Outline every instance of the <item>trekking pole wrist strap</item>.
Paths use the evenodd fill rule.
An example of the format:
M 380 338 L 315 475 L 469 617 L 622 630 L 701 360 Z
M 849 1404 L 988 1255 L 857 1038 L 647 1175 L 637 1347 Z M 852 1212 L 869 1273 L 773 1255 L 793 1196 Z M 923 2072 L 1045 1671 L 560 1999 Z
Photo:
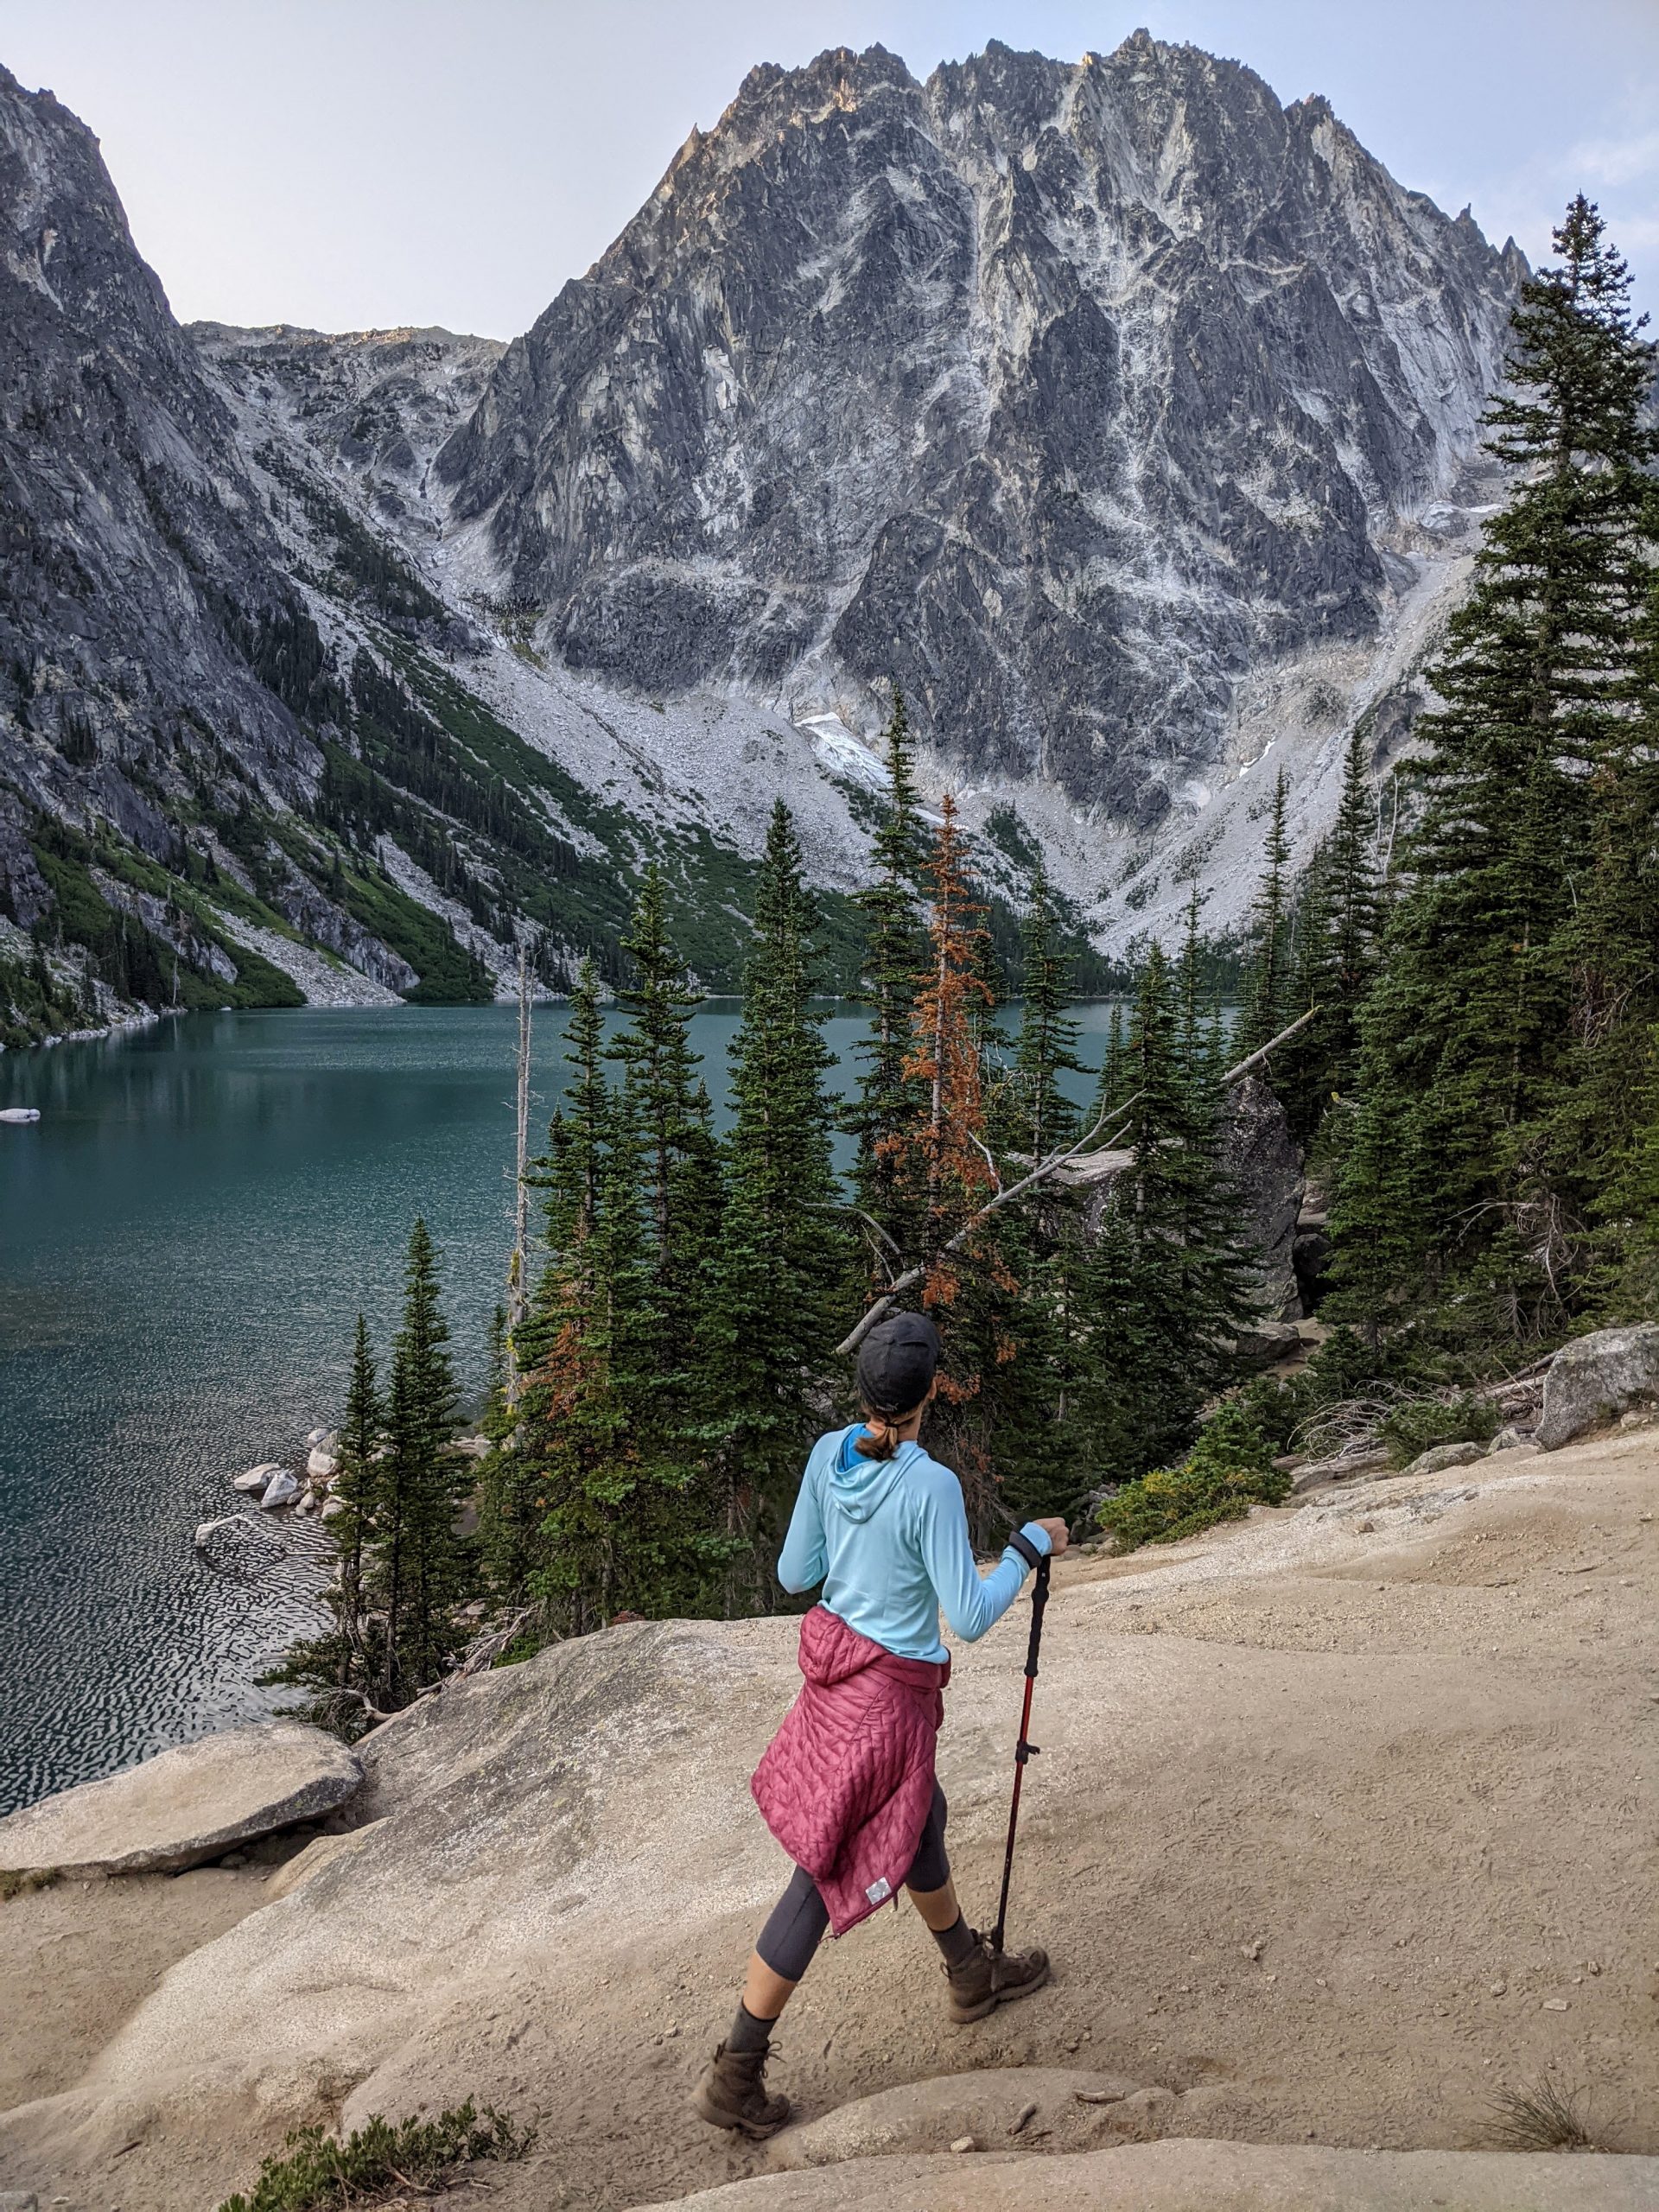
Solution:
M 1015 1552 L 1030 1569 L 1039 1570 L 1047 1556 L 1020 1529 L 1014 1532 L 1007 1539 L 1007 1548 Z

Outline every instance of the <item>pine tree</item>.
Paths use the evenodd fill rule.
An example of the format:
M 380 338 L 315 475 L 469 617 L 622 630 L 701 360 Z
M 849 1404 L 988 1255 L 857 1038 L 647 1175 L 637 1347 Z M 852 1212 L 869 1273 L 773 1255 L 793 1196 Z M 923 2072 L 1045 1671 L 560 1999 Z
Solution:
M 339 1578 L 333 1600 L 345 1645 L 340 1682 L 365 1689 L 371 1673 L 369 1615 L 364 1588 L 365 1560 L 373 1544 L 379 1485 L 378 1460 L 384 1420 L 374 1359 L 365 1316 L 357 1316 L 350 1380 L 337 1449 L 338 1467 L 330 1496 L 341 1510 L 333 1521 L 331 1533 L 339 1564 Z
M 1185 1446 L 1204 1400 L 1233 1376 L 1231 1343 L 1253 1313 L 1248 1262 L 1239 1241 L 1237 1199 L 1219 1163 L 1220 1096 L 1211 1039 L 1176 988 L 1163 952 L 1154 945 L 1147 951 L 1124 1049 L 1132 1096 L 1122 1113 L 1134 1164 L 1114 1180 L 1077 1286 L 1077 1326 L 1086 1351 L 1080 1382 L 1080 1412 L 1101 1475 L 1120 1482 L 1164 1463 Z
M 910 1249 L 919 1224 L 902 1212 L 890 1139 L 913 1114 L 917 1102 L 906 1067 L 910 1047 L 912 1005 L 926 957 L 920 889 L 928 861 L 912 772 L 907 718 L 902 695 L 896 693 L 885 738 L 889 778 L 887 810 L 872 842 L 872 883 L 855 897 L 865 925 L 860 993 L 870 1014 L 868 1034 L 860 1052 L 865 1066 L 842 1125 L 858 1140 L 854 1184 L 861 1207 L 902 1248 Z M 872 1262 L 877 1285 L 885 1278 L 882 1265 Z
M 1254 949 L 1238 1040 L 1243 1052 L 1253 1052 L 1268 1042 L 1287 1025 L 1285 1016 L 1289 995 L 1291 911 L 1287 820 L 1288 799 L 1286 776 L 1281 767 L 1276 778 L 1264 848 L 1264 874 L 1252 912 L 1250 929 Z
M 753 948 L 745 969 L 742 1020 L 729 1049 L 734 1121 L 726 1147 L 728 1195 L 719 1249 L 719 1290 L 713 1350 L 723 1422 L 727 1532 L 741 1537 L 785 1510 L 816 1426 L 811 1400 L 829 1363 L 851 1255 L 831 1153 L 836 1109 L 827 1086 L 833 1058 L 821 1034 L 824 1012 L 813 1002 L 822 980 L 817 905 L 805 882 L 802 854 L 791 815 L 780 800 L 774 809 L 757 886 Z
M 1609 798 L 1628 792 L 1653 523 L 1649 467 L 1656 447 L 1641 413 L 1654 357 L 1627 312 L 1628 278 L 1592 207 L 1580 198 L 1555 237 L 1562 261 L 1523 285 L 1505 389 L 1488 410 L 1491 450 L 1517 473 L 1508 505 L 1488 526 L 1472 593 L 1451 623 L 1446 652 L 1430 676 L 1445 707 L 1419 726 L 1433 744 L 1423 816 L 1405 855 L 1408 882 L 1388 924 L 1378 979 L 1361 1017 L 1361 1130 L 1344 1173 L 1334 1219 L 1339 1299 L 1374 1325 L 1428 1305 L 1450 1316 L 1455 1291 L 1460 1326 L 1527 1339 L 1560 1328 L 1586 1255 L 1585 1133 L 1572 1125 L 1603 981 L 1619 963 L 1612 944 L 1587 945 L 1585 895 L 1620 836 L 1609 837 Z M 1623 817 L 1642 842 L 1637 808 Z
M 1286 1010 L 1289 1020 L 1315 1009 L 1317 1018 L 1275 1055 L 1274 1085 L 1286 1103 L 1294 1134 L 1305 1143 L 1313 1136 L 1330 1105 L 1351 1096 L 1358 1074 L 1358 1015 L 1375 979 L 1382 898 L 1377 871 L 1376 804 L 1365 761 L 1365 739 L 1357 727 L 1348 742 L 1338 817 L 1331 835 L 1316 849 L 1299 889 L 1295 918 L 1296 955 L 1294 981 Z
M 525 1327 L 531 1350 L 516 1440 L 524 1493 L 539 1517 L 530 1585 L 562 1633 L 594 1628 L 621 1610 L 654 1615 L 719 1611 L 734 1544 L 719 1522 L 709 1464 L 721 1433 L 722 1382 L 715 1359 L 721 1198 L 719 1154 L 690 1035 L 689 1010 L 697 1001 L 669 934 L 664 883 L 655 868 L 646 870 L 626 945 L 631 970 L 619 995 L 630 1019 L 605 1054 L 590 970 L 573 998 L 565 1056 L 574 1072 L 542 1172 L 550 1255 Z M 620 1063 L 623 1081 L 616 1091 L 604 1083 L 603 1058 Z
M 417 1217 L 408 1247 L 402 1323 L 394 1338 L 385 1418 L 386 1446 L 378 1483 L 377 1535 L 371 1586 L 385 1622 L 379 1703 L 389 1710 L 406 1702 L 438 1676 L 456 1641 L 453 1611 L 461 1591 L 463 1570 L 454 1526 L 461 1502 L 456 1459 L 450 1449 L 458 1400 L 438 1287 L 435 1252 L 423 1219 Z
M 305 1701 L 293 1709 L 296 1715 L 353 1741 L 373 1723 L 375 1695 L 382 1674 L 383 1625 L 372 1608 L 368 1586 L 378 1535 L 380 1500 L 380 1455 L 384 1416 L 366 1324 L 358 1314 L 346 1402 L 339 1433 L 338 1466 L 330 1497 L 341 1509 L 327 1524 L 338 1565 L 335 1579 L 323 1596 L 332 1620 L 321 1635 L 296 1641 L 276 1669 L 262 1678 L 266 1683 L 299 1688 L 308 1693 Z
M 1020 926 L 1025 974 L 1020 1021 L 1010 1076 L 998 1101 L 997 1131 L 1009 1149 L 1038 1161 L 1078 1133 L 1078 1113 L 1061 1086 L 1062 1076 L 1084 1072 L 1077 1052 L 1079 1027 L 1071 1013 L 1071 961 L 1059 944 L 1058 918 L 1045 868 L 1039 858 L 1033 870 L 1027 909 Z
M 996 1371 L 1014 1357 L 1016 1347 L 1011 1323 L 1018 1287 L 1007 1260 L 1006 1220 L 997 1216 L 953 1249 L 953 1241 L 993 1194 L 998 1178 L 987 1147 L 988 1114 L 984 1080 L 983 1026 L 993 1003 L 982 954 L 983 908 L 972 894 L 954 798 L 946 792 L 926 880 L 930 899 L 926 961 L 910 1013 L 910 1042 L 901 1068 L 911 1109 L 906 1120 L 878 1142 L 878 1159 L 890 1179 L 894 1210 L 913 1239 L 904 1257 L 925 1269 L 920 1297 L 939 1326 L 944 1349 L 934 1431 L 963 1481 L 971 1519 L 982 1527 L 990 1494 Z

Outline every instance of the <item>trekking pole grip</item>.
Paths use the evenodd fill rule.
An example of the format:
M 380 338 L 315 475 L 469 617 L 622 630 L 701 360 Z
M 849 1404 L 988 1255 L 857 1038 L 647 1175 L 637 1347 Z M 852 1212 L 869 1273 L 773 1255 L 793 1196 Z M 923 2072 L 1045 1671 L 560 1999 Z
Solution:
M 1027 1679 L 1035 1680 L 1039 1672 L 1039 1659 L 1044 1613 L 1049 1598 L 1052 1557 L 1046 1554 L 1037 1565 L 1032 1599 L 1032 1618 L 1026 1671 Z

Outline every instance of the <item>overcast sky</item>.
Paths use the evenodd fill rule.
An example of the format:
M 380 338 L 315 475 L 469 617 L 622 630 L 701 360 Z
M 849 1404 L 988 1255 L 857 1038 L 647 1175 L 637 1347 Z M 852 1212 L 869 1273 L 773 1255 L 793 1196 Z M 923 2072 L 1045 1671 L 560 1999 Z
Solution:
M 1649 303 L 1659 306 L 1659 0 L 1193 0 L 1077 5 L 1059 0 L 0 0 L 0 59 L 31 89 L 48 85 L 98 133 L 137 238 L 181 317 L 345 329 L 427 322 L 506 338 L 530 325 L 566 278 L 588 266 L 643 200 L 694 124 L 711 126 L 753 63 L 801 64 L 827 45 L 885 43 L 920 74 L 995 37 L 1066 59 L 1111 48 L 1138 25 L 1249 62 L 1287 102 L 1316 90 L 1400 179 L 1454 213 L 1467 202 L 1494 243 L 1512 232 L 1535 262 L 1548 252 L 1549 225 L 1576 188 L 1598 198 Z

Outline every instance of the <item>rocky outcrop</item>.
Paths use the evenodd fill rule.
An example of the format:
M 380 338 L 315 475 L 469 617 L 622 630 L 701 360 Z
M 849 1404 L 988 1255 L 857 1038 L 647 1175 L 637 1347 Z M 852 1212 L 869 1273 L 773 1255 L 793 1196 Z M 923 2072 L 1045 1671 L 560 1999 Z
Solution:
M 1098 2071 L 1016 2066 L 963 2072 L 895 2087 L 843 2105 L 819 2119 L 790 2127 L 771 2147 L 767 2163 L 786 2171 L 843 2164 L 849 2160 L 950 2150 L 966 2141 L 976 2151 L 1000 2151 L 1026 2137 L 1052 2152 L 1083 2148 L 1098 2140 L 1103 2114 L 1139 2093 L 1139 2084 Z
M 1222 1162 L 1243 1205 L 1243 1236 L 1249 1255 L 1263 1322 L 1294 1321 L 1303 1313 L 1294 1258 L 1304 1189 L 1303 1155 L 1291 1135 L 1284 1108 L 1270 1087 L 1252 1075 L 1229 1088 L 1223 1124 Z
M 821 1955 L 791 2005 L 777 2080 L 827 2145 L 840 2107 L 909 2086 L 915 2113 L 973 2091 L 936 2084 L 982 2062 L 998 2075 L 961 2126 L 975 2152 L 892 2155 L 747 2183 L 925 2204 L 938 2177 L 977 2212 L 1011 2175 L 1054 2203 L 1109 2204 L 1117 2151 L 1040 2158 L 1042 2145 L 1179 2133 L 1170 2155 L 1226 2137 L 1185 2205 L 1227 2204 L 1227 2177 L 1320 2176 L 1326 2206 L 1352 2203 L 1355 2166 L 1250 2163 L 1277 2140 L 1312 2160 L 1307 2128 L 1349 2144 L 1487 2140 L 1497 2081 L 1529 2082 L 1587 2048 L 1599 2058 L 1585 2109 L 1598 2139 L 1624 2152 L 1658 2152 L 1659 2067 L 1647 1967 L 1652 1878 L 1628 1815 L 1648 1786 L 1648 1750 L 1630 1719 L 1653 1619 L 1652 1438 L 1618 1449 L 1504 1463 L 1328 1495 L 1112 1566 L 1067 1559 L 1056 1573 L 1009 1926 L 1056 1956 L 1052 1986 L 968 2039 L 948 2021 L 934 1950 L 912 1910 L 886 1911 Z M 557 2112 L 545 2169 L 503 2181 L 524 2204 L 659 2202 L 730 2178 L 734 2151 L 688 2110 L 697 2069 L 731 2016 L 734 1980 L 787 1870 L 748 1798 L 747 1778 L 799 1684 L 794 1621 L 777 1618 L 620 1625 L 451 1685 L 365 1737 L 353 1835 L 310 1847 L 268 1887 L 247 1869 L 248 1916 L 149 1974 L 99 2049 L 0 2125 L 0 2180 L 108 2205 L 113 2151 L 124 2212 L 180 2212 L 183 2145 L 192 2209 L 247 2187 L 288 2126 L 443 2108 L 471 2094 L 524 2116 Z M 954 1870 L 973 1916 L 995 1909 L 1025 1624 L 1014 1615 L 978 1644 L 957 1648 L 939 1754 Z M 1062 2112 L 1045 2082 L 1016 2098 L 1007 2075 L 1021 2060 L 1130 2093 Z M 1517 2180 L 1641 2171 L 1540 2158 L 1498 2170 Z M 1431 2166 L 1419 2202 L 1463 2203 L 1459 2165 Z M 22 2033 L 56 1995 L 29 1984 L 7 2006 Z M 58 1901 L 95 1937 L 99 1892 Z M 1594 1901 L 1592 1922 L 1559 1913 L 1566 1895 Z M 841 2140 L 884 2122 L 867 2104 Z
M 1659 1325 L 1640 1324 L 1599 1331 L 1569 1344 L 1555 1357 L 1546 1376 L 1536 1442 L 1545 1450 L 1555 1450 L 1586 1431 L 1636 1407 L 1659 1404 Z
M 1397 524 L 1444 495 L 1473 451 L 1523 262 L 1393 181 L 1317 98 L 1286 108 L 1249 69 L 1137 33 L 1114 53 L 1066 65 L 996 44 L 919 82 L 885 48 L 828 51 L 804 69 L 755 68 L 712 132 L 694 132 L 622 236 L 500 359 L 478 410 L 438 455 L 457 517 L 486 523 L 503 591 L 539 612 L 542 638 L 573 666 L 654 695 L 734 682 L 830 714 L 893 681 L 964 772 L 1039 778 L 1132 825 L 1154 825 L 1217 759 L 1240 679 L 1301 648 L 1370 639 L 1413 571 L 1389 545 Z
M 1586 2156 L 1550 2158 L 1518 2152 L 1342 2150 L 1319 2145 L 1261 2145 L 1192 2139 L 1103 2150 L 1056 2161 L 1007 2152 L 988 2158 L 882 2158 L 836 2169 L 730 2183 L 634 2212 L 885 2212 L 898 2204 L 912 2212 L 1427 2212 L 1434 2206 L 1455 2206 L 1459 2212 L 1649 2212 L 1659 2184 L 1659 2158 Z
M 58 1794 L 0 1821 L 0 1870 L 112 1874 L 181 1871 L 217 1857 L 238 1846 L 302 1821 L 324 1817 L 349 1803 L 363 1782 L 358 1758 L 330 1735 L 291 1721 L 218 1733 L 168 1751 L 121 1774 Z

